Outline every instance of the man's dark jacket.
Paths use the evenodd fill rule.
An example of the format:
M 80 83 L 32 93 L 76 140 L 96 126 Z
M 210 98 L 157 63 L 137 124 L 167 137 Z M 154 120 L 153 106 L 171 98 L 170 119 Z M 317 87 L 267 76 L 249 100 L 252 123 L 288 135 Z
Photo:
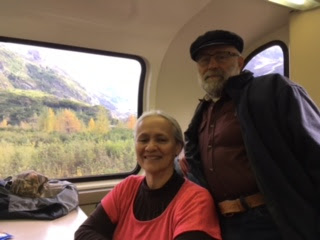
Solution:
M 302 87 L 278 74 L 272 74 L 254 78 L 251 72 L 246 71 L 238 76 L 230 78 L 226 84 L 225 91 L 236 104 L 237 115 L 240 122 L 248 157 L 254 171 L 259 189 L 265 196 L 268 208 L 278 226 L 285 240 L 320 240 L 320 115 L 319 110 Z M 190 168 L 189 178 L 204 186 L 207 185 L 202 169 L 198 147 L 198 127 L 201 121 L 203 111 L 208 103 L 202 100 L 196 109 L 195 114 L 185 134 L 186 143 L 185 150 L 185 156 Z

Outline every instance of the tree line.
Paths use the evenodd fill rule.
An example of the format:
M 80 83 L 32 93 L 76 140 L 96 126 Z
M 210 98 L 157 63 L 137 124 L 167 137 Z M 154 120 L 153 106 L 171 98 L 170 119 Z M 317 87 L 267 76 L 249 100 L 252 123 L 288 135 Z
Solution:
M 14 127 L 24 129 L 32 129 L 47 132 L 57 132 L 69 134 L 73 133 L 84 132 L 97 133 L 102 134 L 110 132 L 110 122 L 107 111 L 104 107 L 100 106 L 95 118 L 91 117 L 87 124 L 85 123 L 78 117 L 76 112 L 70 109 L 61 109 L 55 112 L 52 108 L 46 107 L 43 108 L 42 113 L 38 116 L 36 115 L 27 122 L 22 120 L 19 125 Z M 134 128 L 136 122 L 136 118 L 134 115 L 130 115 L 126 122 L 118 122 L 118 125 L 122 127 L 126 127 L 130 129 Z M 9 123 L 10 119 L 5 117 L 0 123 L 0 128 L 7 128 L 12 127 Z
M 110 124 L 108 112 L 105 108 L 101 107 L 95 116 L 85 122 L 78 117 L 77 112 L 69 109 L 63 109 L 55 110 L 48 107 L 44 107 L 39 116 L 36 115 L 27 122 L 21 121 L 19 125 L 10 126 L 8 118 L 4 118 L 0 123 L 0 178 L 4 178 L 10 175 L 15 175 L 27 170 L 35 170 L 51 178 L 64 178 L 107 174 L 131 171 L 136 165 L 133 136 L 133 129 L 137 118 L 133 115 L 126 120 L 117 122 L 117 125 Z

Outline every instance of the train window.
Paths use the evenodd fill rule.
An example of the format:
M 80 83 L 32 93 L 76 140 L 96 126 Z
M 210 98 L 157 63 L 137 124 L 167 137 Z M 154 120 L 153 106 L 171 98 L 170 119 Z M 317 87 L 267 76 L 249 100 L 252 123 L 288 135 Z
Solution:
M 260 47 L 254 51 L 247 57 L 245 61 L 245 65 L 244 69 L 250 70 L 255 76 L 259 76 L 270 73 L 278 73 L 285 76 L 289 77 L 289 72 L 288 65 L 289 67 L 288 51 L 287 47 L 285 43 L 281 41 L 272 41 Z
M 0 177 L 12 176 L 27 170 L 35 170 L 51 178 L 67 179 L 74 181 L 109 179 L 134 173 L 139 170 L 135 159 L 133 135 L 133 128 L 136 120 L 142 109 L 142 93 L 145 70 L 144 62 L 140 57 L 91 49 L 1 37 L 0 44 Z

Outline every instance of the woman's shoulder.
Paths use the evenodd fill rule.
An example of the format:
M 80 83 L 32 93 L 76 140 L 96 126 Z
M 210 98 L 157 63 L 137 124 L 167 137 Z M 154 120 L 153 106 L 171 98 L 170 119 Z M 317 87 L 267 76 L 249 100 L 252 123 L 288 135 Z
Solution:
M 185 179 L 185 183 L 184 183 L 187 187 L 194 188 L 196 190 L 204 191 L 208 191 L 207 189 L 192 181 L 187 178 L 183 178 Z
M 135 195 L 136 192 L 144 178 L 143 176 L 131 175 L 130 175 L 117 184 L 110 193 L 109 192 L 106 196 L 106 198 L 116 197 L 117 199 L 118 197 L 123 198 L 126 196 L 127 196 Z
M 142 182 L 144 178 L 144 176 L 138 175 L 131 175 L 122 180 L 119 184 L 122 185 L 126 185 L 128 184 L 133 185 L 138 184 Z
M 199 194 L 206 198 L 212 198 L 210 192 L 205 188 L 193 182 L 186 178 L 185 177 L 185 181 L 181 189 L 183 193 L 185 192 L 189 197 L 191 194 L 195 194 L 199 195 Z

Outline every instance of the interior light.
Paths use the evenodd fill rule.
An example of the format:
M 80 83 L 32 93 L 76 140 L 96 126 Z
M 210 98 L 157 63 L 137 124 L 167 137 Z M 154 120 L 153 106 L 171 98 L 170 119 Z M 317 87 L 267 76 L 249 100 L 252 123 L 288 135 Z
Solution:
M 290 0 L 292 1 L 289 0 L 288 2 L 292 2 L 293 4 L 302 5 L 305 3 L 305 0 Z
M 267 1 L 282 5 L 296 10 L 308 10 L 319 7 L 320 5 L 320 0 L 267 0 Z

